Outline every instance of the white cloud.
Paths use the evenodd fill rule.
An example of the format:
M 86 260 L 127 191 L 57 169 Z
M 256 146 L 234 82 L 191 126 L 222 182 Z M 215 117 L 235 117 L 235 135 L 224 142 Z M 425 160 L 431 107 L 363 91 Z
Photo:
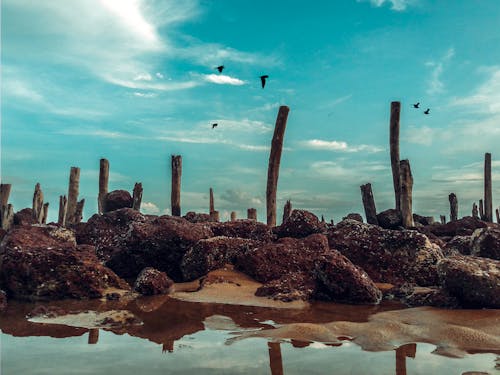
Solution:
M 160 211 L 159 207 L 155 204 L 151 202 L 141 202 L 141 211 L 146 214 L 152 214 L 154 215 L 160 213 Z
M 369 0 L 372 5 L 378 7 L 380 7 L 386 4 L 390 4 L 391 5 L 391 9 L 397 11 L 404 11 L 409 6 L 414 4 L 418 1 L 416 0 Z M 367 0 L 357 0 L 357 2 L 362 2 Z
M 157 94 L 153 93 L 133 92 L 134 96 L 145 98 L 152 98 L 157 97 Z
M 137 81 L 140 80 L 146 81 L 150 81 L 152 80 L 152 76 L 148 73 L 141 73 L 137 75 L 136 76 L 133 80 Z
M 219 84 L 238 85 L 236 86 L 244 85 L 246 82 L 236 78 L 225 75 L 210 74 L 208 75 L 203 75 L 203 79 L 208 82 L 217 83 L 215 84 Z
M 317 139 L 313 139 L 301 142 L 301 145 L 306 148 L 321 150 L 335 151 L 342 152 L 358 152 L 363 151 L 371 153 L 381 152 L 385 149 L 377 146 L 361 144 L 356 146 L 350 145 L 343 141 L 330 141 Z
M 158 72 L 154 75 L 158 78 L 161 79 L 165 78 L 164 77 L 164 75 L 162 73 Z
M 427 94 L 432 95 L 443 93 L 445 90 L 445 86 L 443 82 L 441 77 L 443 73 L 445 67 L 453 57 L 455 53 L 454 48 L 450 47 L 446 52 L 442 58 L 438 61 L 429 61 L 424 64 L 432 69 L 431 74 L 428 83 Z

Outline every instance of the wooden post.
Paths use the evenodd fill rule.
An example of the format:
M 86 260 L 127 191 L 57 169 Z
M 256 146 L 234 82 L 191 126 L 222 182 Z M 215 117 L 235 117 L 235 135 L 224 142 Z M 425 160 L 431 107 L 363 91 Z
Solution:
M 400 122 L 400 112 L 401 102 L 395 101 L 391 102 L 390 123 L 390 154 L 392 171 L 393 179 L 393 183 L 395 195 L 395 206 L 396 210 L 401 211 L 401 198 L 400 167 L 399 144 Z
M 267 223 L 270 226 L 276 226 L 276 202 L 277 186 L 279 173 L 279 169 L 282 151 L 285 130 L 289 111 L 289 107 L 285 106 L 280 106 L 276 121 L 275 128 L 272 140 L 269 160 L 268 169 L 268 176 L 266 192 Z
M 270 361 L 270 365 L 271 375 L 284 375 L 282 356 L 281 352 L 280 343 L 278 342 L 268 342 L 269 357 Z
M 500 213 L 498 208 L 495 210 L 497 223 L 499 223 L 500 225 Z
M 484 220 L 489 222 L 493 222 L 492 194 L 491 166 L 491 153 L 485 153 L 484 168 Z
M 43 219 L 43 200 L 44 198 L 43 193 L 40 186 L 40 183 L 36 183 L 32 203 L 32 210 L 33 218 L 35 219 L 36 223 L 41 224 Z
M 440 218 L 441 224 L 446 224 L 446 216 L 444 215 L 440 215 Z
M 209 214 L 210 214 L 215 210 L 214 207 L 214 201 L 213 190 L 211 187 L 209 190 Z
M 103 157 L 100 161 L 99 183 L 98 206 L 98 213 L 102 215 L 105 211 L 104 203 L 106 195 L 108 192 L 109 170 L 109 161 Z
M 181 185 L 182 163 L 182 155 L 171 155 L 172 176 L 171 199 L 171 208 L 172 216 L 181 216 L 180 199 Z
M 479 217 L 481 220 L 485 220 L 484 208 L 483 201 L 481 198 L 479 201 Z
M 133 191 L 133 198 L 132 209 L 140 212 L 140 208 L 142 200 L 142 196 L 143 192 L 142 183 L 135 183 L 135 185 Z
M 456 221 L 458 217 L 458 201 L 456 195 L 453 193 L 451 193 L 450 195 L 449 193 L 450 211 L 450 221 Z
M 77 202 L 77 203 L 74 216 L 72 220 L 72 223 L 75 224 L 80 223 L 83 217 L 83 211 L 85 200 L 85 199 L 80 200 L 82 201 Z
M 406 364 L 406 357 L 415 358 L 416 354 L 416 348 L 417 344 L 412 343 L 410 344 L 405 344 L 401 346 L 396 349 L 396 375 L 407 375 Z
M 254 208 L 248 208 L 247 211 L 247 218 L 253 220 L 257 220 L 257 210 Z
M 474 201 L 472 209 L 472 216 L 475 218 L 479 218 L 478 209 L 478 207 L 476 203 Z
M 89 344 L 96 344 L 98 343 L 99 335 L 99 329 L 97 328 L 93 328 L 89 330 L 88 343 Z
M 368 183 L 360 186 L 362 196 L 362 200 L 364 207 L 367 223 L 372 224 L 378 225 L 378 220 L 376 214 L 376 209 L 372 191 L 371 185 L 372 184 Z
M 324 215 L 321 215 L 321 222 L 324 223 L 325 223 L 325 220 Z
M 59 205 L 58 224 L 63 227 L 67 226 L 66 225 L 67 211 L 67 199 L 65 195 L 61 195 L 59 199 Z
M 43 212 L 41 224 L 46 224 L 48 217 L 49 202 L 43 204 Z
M 284 222 L 290 217 L 292 210 L 292 205 L 290 200 L 287 200 L 284 206 L 283 215 L 282 223 L 283 222 Z
M 13 224 L 14 216 L 14 212 L 12 204 L 8 204 L 3 206 L 0 210 L 0 218 L 1 228 L 4 230 L 8 231 L 11 227 Z
M 0 227 L 5 230 L 8 230 L 12 224 L 13 216 L 13 212 L 12 213 L 12 217 L 9 216 L 9 206 L 8 202 L 11 189 L 11 184 L 0 184 Z M 13 211 L 13 207 L 10 204 L 10 210 Z
M 11 189 L 11 184 L 0 184 L 0 207 L 7 206 Z
M 237 215 L 236 217 L 236 212 L 234 211 L 232 211 L 230 215 L 230 220 L 232 221 L 236 221 Z
M 401 210 L 402 220 L 403 227 L 408 228 L 414 226 L 412 210 L 412 195 L 413 179 L 412 175 L 409 161 L 406 159 L 400 161 L 400 180 L 401 184 L 400 195 L 400 206 Z
M 214 211 L 210 212 L 210 216 L 213 221 L 218 222 L 219 222 L 219 211 L 213 210 Z
M 79 190 L 80 168 L 76 167 L 71 167 L 70 173 L 68 193 L 67 203 L 67 207 L 66 224 L 73 224 L 76 217 L 76 212 Z

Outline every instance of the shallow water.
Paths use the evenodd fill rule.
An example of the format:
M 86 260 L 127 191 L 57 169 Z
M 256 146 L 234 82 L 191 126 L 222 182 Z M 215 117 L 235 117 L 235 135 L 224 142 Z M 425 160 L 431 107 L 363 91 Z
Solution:
M 303 322 L 322 323 L 338 321 L 367 322 L 371 315 L 384 311 L 401 309 L 400 305 L 389 304 L 373 307 L 330 304 L 316 304 L 305 310 L 290 310 L 216 304 L 182 302 L 163 296 L 127 302 L 64 302 L 45 304 L 62 308 L 68 312 L 122 310 L 130 311 L 142 322 L 113 328 L 81 328 L 58 324 L 36 323 L 29 321 L 24 317 L 38 305 L 11 303 L 7 311 L 0 316 L 1 342 L 1 374 L 245 374 L 424 374 L 460 374 L 470 371 L 480 371 L 499 375 L 498 352 L 467 354 L 462 358 L 453 358 L 432 353 L 436 348 L 434 344 L 420 342 L 406 344 L 395 350 L 367 351 L 345 338 L 340 345 L 326 345 L 321 343 L 251 337 L 228 344 L 235 337 L 250 330 L 271 328 L 275 325 Z M 68 321 L 67 324 L 78 325 L 78 323 Z

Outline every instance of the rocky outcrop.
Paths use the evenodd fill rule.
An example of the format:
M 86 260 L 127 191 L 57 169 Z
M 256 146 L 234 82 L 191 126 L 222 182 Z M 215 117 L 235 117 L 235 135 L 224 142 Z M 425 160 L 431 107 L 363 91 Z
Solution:
M 0 285 L 12 298 L 34 300 L 49 300 L 69 298 L 95 298 L 102 297 L 106 289 L 110 287 L 122 289 L 129 289 L 129 285 L 109 269 L 103 266 L 94 254 L 94 247 L 87 245 L 77 245 L 72 231 L 53 226 L 17 227 L 9 232 L 0 245 Z
M 473 235 L 472 234 L 476 229 L 483 228 L 487 228 L 487 223 L 471 216 L 467 216 L 455 221 L 451 221 L 445 224 L 433 224 L 425 228 L 435 235 L 441 237 L 453 237 L 458 235 L 465 236 Z
M 328 232 L 329 246 L 333 249 L 337 249 L 353 263 L 366 271 L 375 282 L 388 283 L 400 285 L 406 282 L 413 283 L 423 286 L 438 285 L 437 263 L 443 256 L 441 249 L 436 245 L 431 243 L 425 235 L 413 230 L 396 231 L 383 229 L 378 226 L 360 223 L 352 220 L 344 220 Z
M 38 222 L 34 217 L 33 210 L 30 208 L 24 208 L 14 214 L 13 223 L 14 225 L 23 226 L 29 226 L 34 224 L 38 224 Z
M 476 256 L 500 260 L 500 228 L 482 228 L 484 229 L 479 229 L 474 232 L 471 238 L 471 248 L 470 254 Z
M 345 217 L 343 217 L 343 220 L 354 220 L 363 223 L 363 217 L 358 213 L 350 213 Z
M 222 267 L 227 263 L 232 263 L 238 255 L 244 254 L 249 250 L 259 246 L 262 242 L 244 238 L 218 236 L 198 241 L 194 246 L 185 253 L 181 263 L 181 268 L 184 280 L 193 280 L 205 275 L 211 271 Z
M 166 273 L 157 270 L 151 267 L 147 267 L 140 272 L 137 278 L 134 283 L 133 289 L 139 293 L 146 296 L 162 294 L 168 294 L 172 287 L 174 283 L 167 275 Z
M 425 226 L 433 224 L 435 222 L 433 217 L 431 216 L 424 216 L 414 213 L 413 216 L 414 223 L 417 224 L 417 223 Z
M 450 295 L 446 289 L 439 287 L 433 286 L 435 287 L 417 287 L 413 288 L 411 292 L 403 297 L 401 301 L 411 307 L 426 306 L 431 306 L 445 308 L 456 308 L 460 307 L 460 303 L 456 297 Z
M 104 198 L 104 205 L 103 209 L 104 213 L 113 211 L 124 208 L 131 208 L 133 203 L 133 198 L 128 191 L 124 190 L 114 190 L 114 191 L 107 193 Z
M 278 236 L 279 237 L 283 237 L 304 238 L 315 233 L 323 233 L 326 231 L 326 227 L 325 223 L 320 222 L 317 216 L 308 211 L 302 210 L 293 210 L 290 216 L 279 226 L 275 230 Z
M 438 264 L 438 271 L 441 282 L 444 288 L 453 296 L 457 298 L 464 307 L 477 308 L 487 307 L 494 308 L 500 308 L 500 262 L 495 260 L 471 256 L 453 256 L 441 260 Z
M 208 214 L 204 213 L 198 213 L 191 211 L 187 213 L 184 217 L 186 220 L 192 223 L 215 222 L 216 221 L 213 217 Z
M 281 278 L 272 280 L 266 283 L 256 291 L 255 295 L 264 297 L 265 296 L 277 300 L 288 302 L 296 300 L 310 300 L 316 295 L 317 289 L 317 284 L 313 277 L 310 274 L 302 272 L 295 273 L 288 273 L 282 276 Z
M 258 222 L 254 220 L 236 220 L 238 221 L 231 222 L 213 223 L 209 224 L 214 236 L 221 236 L 230 237 L 245 238 L 263 242 L 269 242 L 274 239 L 274 235 L 270 227 L 263 223 Z
M 388 209 L 377 214 L 377 219 L 379 226 L 385 229 L 397 229 L 402 226 L 402 217 L 400 212 L 395 209 Z
M 471 255 L 472 236 L 456 236 L 446 243 L 446 245 L 442 249 L 445 256 L 460 255 L 460 254 L 465 255 Z

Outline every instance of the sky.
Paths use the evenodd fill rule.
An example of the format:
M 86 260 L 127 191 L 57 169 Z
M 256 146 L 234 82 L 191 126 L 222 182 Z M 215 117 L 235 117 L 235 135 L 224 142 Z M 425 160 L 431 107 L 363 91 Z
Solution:
M 132 191 L 135 181 L 144 184 L 142 212 L 154 214 L 170 213 L 170 155 L 183 155 L 181 211 L 208 212 L 208 188 L 214 188 L 215 205 L 224 221 L 232 210 L 242 219 L 248 207 L 257 207 L 259 219 L 265 221 L 265 193 L 270 145 L 279 105 L 290 106 L 278 183 L 278 218 L 288 198 L 294 208 L 306 209 L 335 222 L 352 211 L 364 214 L 359 185 L 371 182 L 378 212 L 395 206 L 389 152 L 390 101 L 402 101 L 400 157 L 410 160 L 413 177 L 413 211 L 423 215 L 449 215 L 448 195 L 454 191 L 459 201 L 459 216 L 470 215 L 472 204 L 483 197 L 483 165 L 485 152 L 492 152 L 493 205 L 500 206 L 500 155 L 494 152 L 500 141 L 500 5 L 497 0 L 349 0 L 304 2 L 295 0 L 71 0 L 1 0 L 1 182 L 13 184 L 10 200 L 16 210 L 31 206 L 35 183 L 39 182 L 49 205 L 49 221 L 57 219 L 59 196 L 67 193 L 70 167 L 81 167 L 80 198 L 85 198 L 84 221 L 97 211 L 99 158 L 110 160 L 110 190 L 121 189 Z M 270 75 L 263 90 L 259 76 Z M 214 68 L 225 65 L 222 74 Z

